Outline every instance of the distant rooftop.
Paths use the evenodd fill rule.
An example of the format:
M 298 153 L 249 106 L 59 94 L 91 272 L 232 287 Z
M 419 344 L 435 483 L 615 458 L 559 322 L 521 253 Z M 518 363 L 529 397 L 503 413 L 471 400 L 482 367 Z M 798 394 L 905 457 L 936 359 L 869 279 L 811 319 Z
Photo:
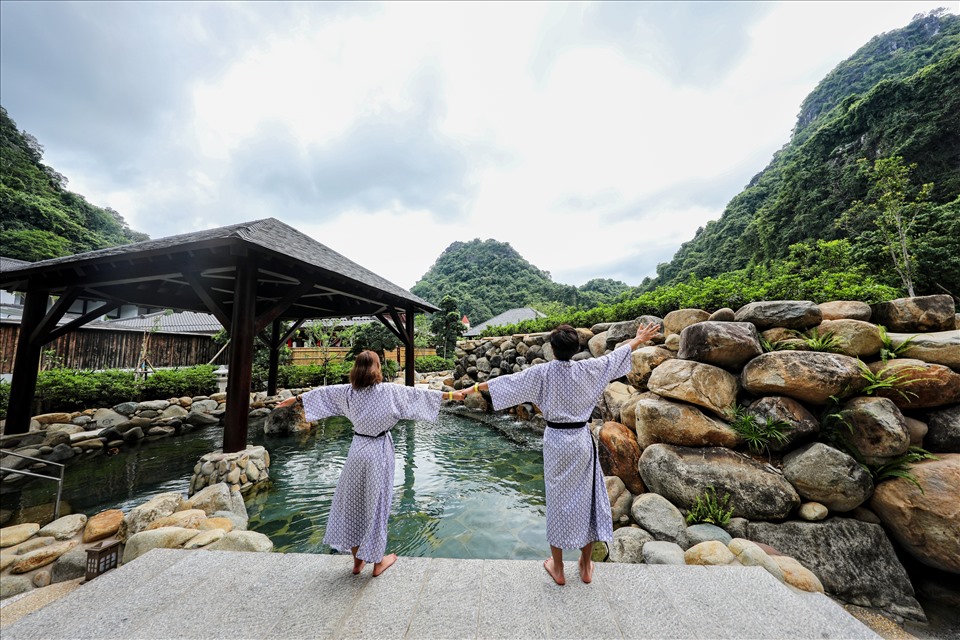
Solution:
M 492 318 L 469 329 L 464 335 L 467 337 L 479 336 L 486 328 L 490 327 L 513 324 L 526 320 L 546 317 L 544 314 L 530 307 L 523 307 L 508 310 Z

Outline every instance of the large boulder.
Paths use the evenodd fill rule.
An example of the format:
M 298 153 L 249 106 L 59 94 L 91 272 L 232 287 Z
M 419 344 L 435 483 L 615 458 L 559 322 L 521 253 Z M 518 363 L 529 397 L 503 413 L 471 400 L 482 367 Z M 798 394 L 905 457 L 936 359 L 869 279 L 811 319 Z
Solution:
M 273 550 L 273 544 L 269 537 L 261 533 L 252 531 L 241 531 L 235 530 L 227 533 L 220 539 L 205 547 L 206 549 L 228 551 L 261 552 L 269 552 Z
M 662 396 L 691 403 L 709 410 L 720 417 L 728 420 L 732 419 L 734 406 L 739 388 L 737 378 L 721 368 L 708 364 L 676 359 L 666 361 L 654 369 L 647 384 L 649 390 Z
M 954 330 L 919 334 L 899 333 L 887 333 L 892 347 L 899 348 L 906 342 L 906 347 L 901 353 L 902 357 L 920 360 L 929 363 L 947 366 L 956 371 L 960 371 L 960 331 Z
M 842 512 L 849 511 L 859 506 L 869 498 L 874 487 L 871 475 L 853 458 L 847 454 L 820 442 L 807 445 L 786 455 L 783 461 L 783 474 L 803 498 L 821 503 L 831 510 Z
M 865 607 L 881 609 L 897 615 L 924 621 L 925 616 L 914 596 L 914 590 L 907 574 L 882 527 L 849 518 L 834 517 L 820 522 L 791 521 L 780 524 L 764 522 L 749 522 L 746 537 L 750 540 L 768 545 L 797 560 L 819 577 L 827 593 L 845 602 Z
M 776 327 L 781 327 L 791 329 L 806 329 L 819 325 L 822 320 L 821 312 L 815 303 L 808 301 L 765 301 L 749 303 L 736 311 L 735 318 L 736 322 L 749 322 L 755 325 L 760 331 Z
M 790 427 L 783 431 L 784 437 L 782 441 L 772 439 L 767 446 L 771 452 L 778 453 L 792 449 L 798 445 L 813 439 L 819 434 L 820 425 L 816 417 L 799 402 L 785 396 L 765 396 L 751 403 L 746 410 L 747 414 L 755 417 L 761 422 L 772 421 L 785 423 Z
M 710 318 L 710 314 L 704 310 L 688 308 L 689 309 L 681 309 L 669 312 L 663 319 L 663 333 L 666 335 L 675 334 L 679 334 L 687 327 L 697 323 L 706 321 Z
M 605 486 L 610 504 L 612 519 L 614 524 L 628 524 L 630 519 L 630 510 L 633 500 L 633 496 L 619 477 L 615 476 L 604 476 Z
M 899 358 L 886 363 L 876 362 L 868 365 L 871 371 L 883 380 L 898 379 L 892 388 L 878 389 L 876 395 L 889 398 L 901 409 L 914 409 L 942 407 L 960 402 L 960 375 L 944 365 L 931 364 L 915 359 Z
M 648 542 L 653 541 L 653 537 L 647 532 L 641 528 L 629 526 L 619 528 L 614 531 L 612 542 L 609 546 L 609 558 L 611 562 L 626 563 L 643 563 L 643 547 Z
M 607 385 L 604 390 L 599 405 L 602 417 L 605 421 L 622 422 L 621 410 L 623 406 L 639 393 L 634 387 L 621 382 L 615 381 Z
M 920 486 L 904 478 L 896 478 L 879 483 L 869 504 L 894 538 L 914 557 L 928 566 L 960 575 L 960 454 L 942 454 L 935 460 L 926 460 L 911 466 L 909 470 Z
M 18 555 L 9 568 L 10 573 L 15 574 L 20 574 L 28 572 L 49 564 L 55 561 L 60 557 L 78 545 L 78 541 L 74 540 L 64 540 Z
M 828 320 L 849 319 L 865 321 L 869 321 L 873 312 L 868 304 L 858 301 L 830 301 L 818 305 L 824 321 Z
M 57 540 L 67 540 L 72 538 L 78 533 L 83 530 L 87 522 L 87 516 L 83 514 L 77 514 L 65 515 L 46 525 L 37 532 L 37 536 L 49 536 L 53 537 Z
M 684 517 L 678 509 L 667 499 L 655 493 L 645 493 L 635 497 L 631 507 L 631 515 L 634 521 L 657 540 L 676 543 L 682 547 L 687 547 L 686 526 Z
M 605 422 L 599 431 L 598 448 L 599 459 L 604 475 L 611 475 L 619 477 L 625 484 L 631 493 L 636 494 L 643 493 L 645 488 L 638 472 L 638 463 L 641 451 L 634 433 L 624 425 L 616 422 Z
M 839 414 L 844 422 L 851 427 L 849 439 L 863 457 L 867 464 L 879 465 L 906 452 L 910 445 L 910 433 L 904 416 L 890 399 L 879 397 L 855 397 L 846 402 Z
M 605 349 L 614 349 L 620 343 L 626 340 L 633 339 L 636 335 L 637 330 L 641 323 L 639 319 L 612 323 L 606 332 L 606 338 Z
M 122 563 L 126 564 L 155 548 L 179 548 L 199 533 L 197 529 L 189 529 L 177 527 L 164 527 L 155 529 L 137 532 L 129 537 L 124 546 Z
M 952 296 L 945 294 L 897 299 L 886 302 L 871 305 L 872 312 L 871 323 L 882 325 L 891 332 L 934 332 L 955 329 L 955 309 Z
M 693 447 L 716 446 L 733 448 L 741 442 L 739 435 L 728 424 L 707 415 L 695 406 L 666 399 L 654 394 L 650 394 L 638 400 L 635 410 L 638 439 L 648 444 L 656 442 Z
M 310 423 L 306 421 L 303 409 L 300 403 L 296 402 L 291 406 L 274 409 L 266 417 L 263 427 L 265 434 L 282 434 L 295 433 L 309 430 L 311 427 Z
M 883 344 L 878 327 L 872 323 L 859 320 L 847 319 L 840 319 L 836 320 L 824 320 L 817 329 L 820 336 L 831 334 L 837 343 L 837 348 L 839 352 L 852 357 L 868 357 L 879 353 Z
M 759 462 L 743 454 L 717 447 L 693 448 L 655 444 L 646 448 L 640 458 L 640 474 L 649 490 L 662 495 L 679 508 L 690 509 L 711 485 L 719 496 L 729 493 L 734 516 L 756 520 L 783 519 L 800 504 L 800 498 L 793 486 L 773 467 Z
M 150 523 L 160 518 L 168 516 L 177 511 L 183 501 L 182 495 L 178 492 L 167 492 L 158 495 L 146 502 L 130 510 L 124 517 L 117 534 L 118 539 L 125 543 L 134 534 L 146 530 Z
M 602 331 L 600 332 L 595 332 L 595 334 L 588 342 L 588 350 L 593 357 L 599 357 L 607 353 L 606 343 L 607 331 Z
M 639 348 L 632 353 L 632 369 L 627 375 L 628 382 L 640 391 L 646 390 L 649 378 L 655 368 L 666 361 L 677 357 L 675 353 L 661 346 L 649 346 Z
M 927 430 L 924 440 L 925 448 L 932 452 L 955 453 L 960 453 L 960 405 L 953 406 L 929 412 L 927 416 Z
M 749 322 L 720 322 L 702 321 L 684 328 L 680 334 L 680 346 L 678 357 L 685 360 L 692 360 L 729 369 L 740 369 L 746 362 L 763 353 L 756 327 Z
M 110 509 L 98 513 L 87 520 L 83 533 L 82 542 L 86 543 L 93 542 L 112 536 L 117 533 L 122 523 L 124 515 L 122 511 L 118 509 Z
M 741 376 L 742 384 L 746 390 L 757 395 L 784 395 L 816 405 L 826 404 L 832 396 L 858 391 L 865 386 L 857 360 L 846 355 L 820 352 L 775 351 L 763 354 L 752 360 L 745 366 Z

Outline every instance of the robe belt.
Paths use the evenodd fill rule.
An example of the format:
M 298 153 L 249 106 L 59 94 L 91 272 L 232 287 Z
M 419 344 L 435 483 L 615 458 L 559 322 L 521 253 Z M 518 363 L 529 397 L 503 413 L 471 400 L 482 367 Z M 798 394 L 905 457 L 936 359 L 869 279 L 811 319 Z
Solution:
M 585 426 L 586 422 L 579 422 L 563 423 L 547 421 L 547 426 L 551 428 L 560 429 L 572 429 L 579 428 Z
M 389 433 L 390 429 L 385 430 L 379 433 L 380 434 L 372 435 L 364 434 L 354 431 L 353 434 L 360 437 L 374 439 L 382 437 Z
M 593 466 L 592 479 L 591 502 L 591 525 L 595 525 L 596 507 L 596 495 L 597 491 L 596 480 L 596 466 L 598 457 L 596 443 L 591 433 L 590 440 L 593 447 Z M 547 427 L 557 429 L 575 429 L 584 427 L 587 422 L 562 423 L 547 421 Z

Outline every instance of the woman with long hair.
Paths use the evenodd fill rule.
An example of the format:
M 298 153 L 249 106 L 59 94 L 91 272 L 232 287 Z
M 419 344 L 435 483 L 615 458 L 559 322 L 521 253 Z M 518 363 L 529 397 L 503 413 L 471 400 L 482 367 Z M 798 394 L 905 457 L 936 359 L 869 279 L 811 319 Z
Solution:
M 580 350 L 579 335 L 571 325 L 560 325 L 550 335 L 550 345 L 556 360 L 532 367 L 521 372 L 473 385 L 467 392 L 489 391 L 494 409 L 499 410 L 530 401 L 539 407 L 547 423 L 543 439 L 544 474 L 546 494 L 547 539 L 551 549 L 551 557 L 544 561 L 544 567 L 558 585 L 565 584 L 562 549 L 580 549 L 579 569 L 582 582 L 592 582 L 592 550 L 595 541 L 612 542 L 612 516 L 593 437 L 585 426 L 607 383 L 628 374 L 632 365 L 632 353 L 638 346 L 654 337 L 659 332 L 659 324 L 639 325 L 635 338 L 605 356 L 572 362 L 571 358 Z
M 306 420 L 313 421 L 332 416 L 345 416 L 353 423 L 354 436 L 334 494 L 323 542 L 340 551 L 350 550 L 354 560 L 353 574 L 359 574 L 368 562 L 374 563 L 373 576 L 379 576 L 397 560 L 396 554 L 385 555 L 387 540 L 387 525 L 393 496 L 394 448 L 390 430 L 402 419 L 436 422 L 442 398 L 463 400 L 464 392 L 443 392 L 416 388 L 383 382 L 379 355 L 366 349 L 358 355 L 350 372 L 350 383 L 321 387 L 281 402 L 276 406 L 285 407 L 301 401 Z

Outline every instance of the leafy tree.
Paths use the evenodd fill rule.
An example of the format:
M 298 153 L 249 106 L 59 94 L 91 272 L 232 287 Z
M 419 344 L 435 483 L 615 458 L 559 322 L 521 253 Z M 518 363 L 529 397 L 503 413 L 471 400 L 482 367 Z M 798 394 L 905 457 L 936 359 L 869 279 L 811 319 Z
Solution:
M 465 328 L 461 321 L 461 316 L 459 312 L 457 302 L 450 296 L 445 296 L 439 305 L 441 310 L 434 314 L 431 324 L 431 329 L 437 340 L 437 347 L 442 351 L 442 357 L 446 358 L 448 353 L 452 354 L 456 346 L 456 340 L 464 333 Z
M 385 350 L 394 350 L 401 344 L 398 338 L 380 321 L 373 321 L 368 323 L 357 325 L 350 353 L 354 357 L 364 350 L 370 350 L 376 352 L 380 357 L 382 364 L 385 359 Z
M 917 268 L 913 249 L 917 236 L 917 223 L 921 213 L 930 209 L 929 198 L 934 186 L 931 182 L 914 189 L 910 182 L 910 175 L 916 168 L 916 164 L 905 165 L 901 156 L 894 156 L 887 158 L 879 158 L 871 166 L 865 158 L 859 161 L 872 187 L 870 191 L 871 201 L 855 201 L 840 220 L 844 222 L 868 220 L 879 231 L 883 244 L 908 295 L 914 296 L 914 275 Z
M 43 147 L 34 136 L 19 130 L 4 108 L 0 105 L 0 244 L 4 256 L 23 260 L 34 261 L 149 239 L 145 234 L 130 230 L 120 214 L 111 209 L 103 209 L 90 204 L 81 196 L 66 190 L 67 178 L 52 168 L 42 163 Z

